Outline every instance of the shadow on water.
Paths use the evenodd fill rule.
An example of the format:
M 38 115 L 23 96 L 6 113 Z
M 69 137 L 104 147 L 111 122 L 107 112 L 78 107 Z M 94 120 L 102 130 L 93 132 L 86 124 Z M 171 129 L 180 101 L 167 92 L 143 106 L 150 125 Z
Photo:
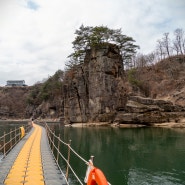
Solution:
M 72 142 L 72 146 L 81 156 L 87 160 L 93 155 L 95 156 L 94 165 L 101 169 L 105 174 L 109 182 L 113 185 L 121 184 L 125 185 L 148 184 L 166 184 L 174 185 L 185 184 L 185 134 L 176 130 L 160 128 L 147 128 L 125 129 L 101 127 L 101 128 L 92 127 L 86 128 L 72 128 L 62 127 L 56 124 L 54 127 L 56 134 L 61 134 L 61 138 L 67 143 L 71 138 Z M 74 160 L 71 157 L 71 163 L 75 166 L 80 178 L 84 179 L 86 168 L 82 167 L 82 166 L 78 160 Z

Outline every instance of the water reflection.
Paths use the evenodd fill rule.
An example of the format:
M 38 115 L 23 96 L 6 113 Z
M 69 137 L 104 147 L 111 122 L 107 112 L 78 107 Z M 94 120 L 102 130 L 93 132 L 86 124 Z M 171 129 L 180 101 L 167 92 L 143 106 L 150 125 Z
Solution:
M 140 128 L 132 129 L 104 128 L 63 128 L 55 127 L 56 132 L 60 132 L 60 133 L 65 141 L 72 139 L 72 147 L 83 157 L 88 160 L 91 155 L 95 155 L 95 165 L 102 169 L 107 177 L 111 184 L 127 184 L 131 185 L 140 184 L 183 184 L 185 180 L 184 172 L 185 168 L 185 136 L 183 132 L 178 132 L 172 129 L 156 128 Z M 85 175 L 85 169 L 78 168 L 82 177 Z M 78 162 L 74 163 L 78 166 Z
M 145 169 L 140 169 L 135 168 L 131 169 L 130 169 L 128 177 L 128 184 L 131 185 L 139 185 L 137 184 L 144 185 L 152 184 L 169 185 L 182 185 L 182 181 L 179 178 L 177 173 L 176 175 L 176 172 L 172 170 L 172 172 L 164 172 L 158 171 L 160 172 L 155 172 L 151 173 L 151 172 Z

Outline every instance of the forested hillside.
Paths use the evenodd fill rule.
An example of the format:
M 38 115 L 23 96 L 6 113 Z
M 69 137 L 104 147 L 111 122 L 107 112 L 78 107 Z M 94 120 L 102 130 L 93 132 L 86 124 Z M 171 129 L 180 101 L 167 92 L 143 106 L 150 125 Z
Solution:
M 11 119 L 20 118 L 31 118 L 34 114 L 38 119 L 38 117 L 45 118 L 50 118 L 54 119 L 56 118 L 63 117 L 64 111 L 64 103 L 65 99 L 66 87 L 64 83 L 65 78 L 74 77 L 74 70 L 65 73 L 62 71 L 58 71 L 55 75 L 51 77 L 43 83 L 37 84 L 33 86 L 29 87 L 1 87 L 0 92 L 0 118 L 2 119 L 13 118 Z M 132 95 L 138 95 L 144 97 L 149 97 L 155 99 L 159 99 L 168 100 L 176 104 L 180 105 L 185 106 L 185 55 L 177 55 L 172 57 L 165 59 L 159 62 L 154 65 L 142 67 L 134 68 L 124 71 L 123 72 L 123 76 L 122 83 L 120 82 L 124 87 L 124 93 L 129 96 Z
M 32 87 L 0 87 L 0 119 L 6 119 L 11 118 L 9 119 L 23 118 L 27 117 L 26 114 L 26 108 L 28 104 L 27 103 L 27 98 L 30 92 L 31 88 Z

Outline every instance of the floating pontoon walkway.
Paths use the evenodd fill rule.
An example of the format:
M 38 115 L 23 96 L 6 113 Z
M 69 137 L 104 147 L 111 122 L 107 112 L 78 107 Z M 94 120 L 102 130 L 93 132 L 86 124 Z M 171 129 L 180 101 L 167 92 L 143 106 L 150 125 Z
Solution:
M 4 184 L 7 185 L 63 185 L 67 184 L 64 175 L 59 171 L 52 154 L 48 143 L 45 129 L 40 126 L 33 124 L 34 127 L 31 132 L 22 139 L 3 160 L 0 164 L 0 185 Z

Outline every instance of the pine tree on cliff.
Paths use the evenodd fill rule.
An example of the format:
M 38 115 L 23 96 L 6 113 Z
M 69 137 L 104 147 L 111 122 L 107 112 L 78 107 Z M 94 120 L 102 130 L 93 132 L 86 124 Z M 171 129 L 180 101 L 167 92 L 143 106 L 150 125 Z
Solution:
M 123 63 L 126 63 L 136 52 L 136 51 L 139 47 L 140 46 L 134 44 L 135 40 L 131 37 L 129 37 L 125 35 L 123 35 L 121 29 L 109 29 L 108 27 L 104 26 L 98 26 L 94 27 L 86 26 L 86 27 L 82 25 L 80 27 L 75 33 L 77 35 L 74 41 L 72 42 L 74 51 L 70 56 L 69 54 L 70 61 L 66 62 L 66 66 L 70 68 L 74 66 L 84 62 L 85 55 L 87 50 L 92 48 L 95 47 L 100 47 L 109 43 L 114 44 L 116 44 L 119 48 L 123 59 Z

